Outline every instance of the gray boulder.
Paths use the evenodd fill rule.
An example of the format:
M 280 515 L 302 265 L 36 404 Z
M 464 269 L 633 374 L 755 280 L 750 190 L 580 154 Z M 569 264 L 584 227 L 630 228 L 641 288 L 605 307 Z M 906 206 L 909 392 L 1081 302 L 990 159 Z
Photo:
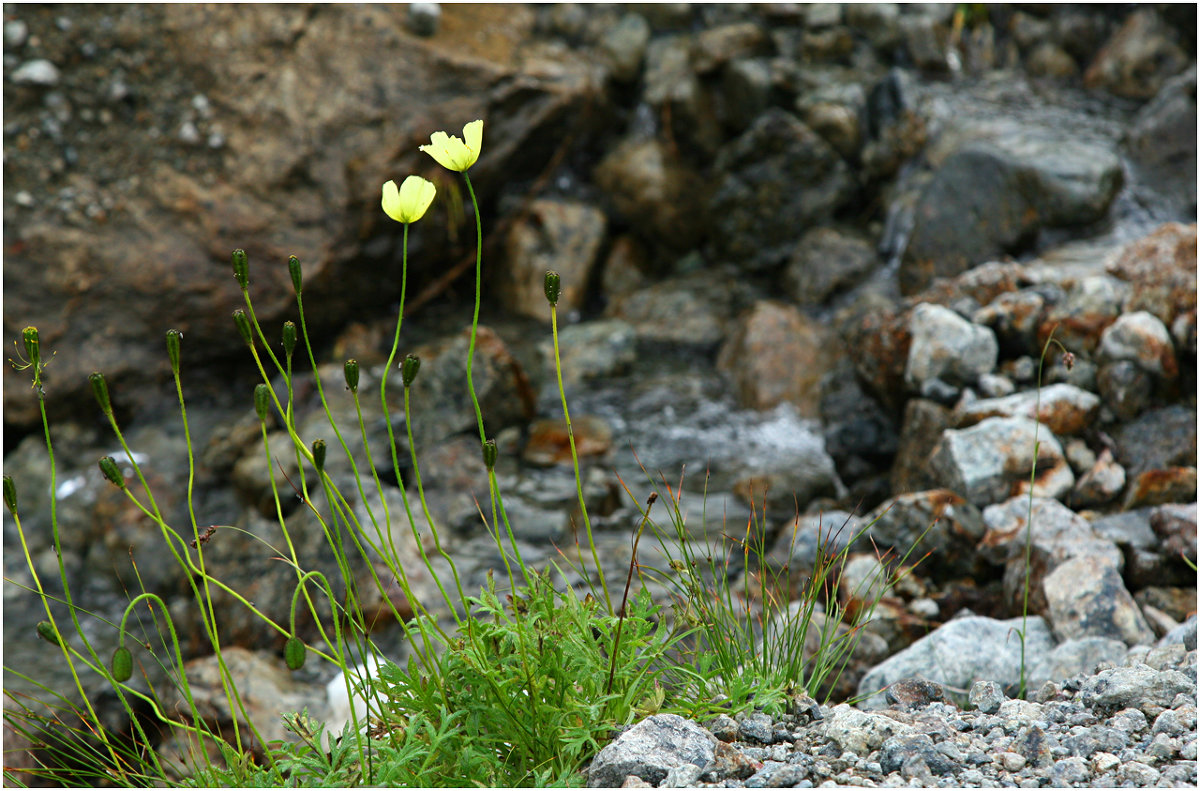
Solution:
M 664 780 L 670 771 L 688 764 L 702 768 L 714 759 L 717 738 L 694 722 L 673 714 L 658 714 L 647 718 L 620 735 L 597 754 L 588 770 L 588 787 L 620 787 L 631 774 L 655 786 Z
M 1026 249 L 1041 228 L 1084 224 L 1102 218 L 1123 182 L 1120 158 L 1110 146 L 1079 138 L 1064 144 L 1061 134 L 1048 129 L 1011 128 L 963 144 L 946 158 L 920 196 L 915 211 L 915 223 L 901 262 L 900 281 L 904 294 L 914 294 L 932 284 L 935 277 L 953 277 L 975 265 Z
M 1022 626 L 1022 618 L 1015 618 L 1003 621 L 977 616 L 967 616 L 952 620 L 917 642 L 873 668 L 864 676 L 859 685 L 859 694 L 869 696 L 862 705 L 870 710 L 887 706 L 882 690 L 888 685 L 905 678 L 920 677 L 950 687 L 968 690 L 977 679 L 995 680 L 1011 694 L 1019 687 L 1021 667 L 1021 641 L 1017 632 Z M 1029 617 L 1027 624 L 1025 655 L 1029 658 L 1049 651 L 1055 641 L 1041 617 Z

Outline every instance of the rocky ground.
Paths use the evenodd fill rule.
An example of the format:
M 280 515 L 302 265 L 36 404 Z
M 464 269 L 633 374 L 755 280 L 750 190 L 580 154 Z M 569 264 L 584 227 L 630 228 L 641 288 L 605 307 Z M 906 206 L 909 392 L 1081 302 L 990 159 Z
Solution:
M 553 380 L 541 272 L 560 270 L 563 367 L 601 553 L 623 575 L 636 515 L 616 476 L 644 500 L 642 464 L 682 484 L 691 533 L 701 541 L 714 513 L 741 525 L 766 500 L 773 565 L 804 575 L 820 525 L 865 527 L 847 568 L 867 578 L 884 549 L 902 554 L 923 534 L 920 566 L 884 595 L 832 702 L 921 678 L 937 683 L 931 706 L 875 694 L 859 709 L 823 706 L 778 722 L 637 725 L 691 729 L 700 752 L 649 771 L 592 768 L 592 782 L 662 782 L 1154 785 L 1195 781 L 1196 438 L 1195 7 L 958 6 L 870 5 L 665 6 L 391 7 L 5 6 L 5 338 L 33 322 L 55 356 L 47 387 L 58 461 L 58 510 L 70 578 L 96 611 L 114 618 L 138 583 L 172 599 L 183 633 L 197 636 L 174 565 L 157 563 L 159 532 L 102 480 L 94 461 L 117 447 L 95 416 L 86 374 L 104 369 L 134 449 L 146 458 L 161 508 L 185 524 L 187 457 L 160 340 L 167 327 L 184 329 L 185 381 L 196 448 L 198 516 L 266 538 L 278 529 L 252 403 L 253 371 L 227 316 L 240 300 L 227 265 L 235 246 L 250 252 L 252 295 L 266 332 L 294 315 L 285 256 L 300 255 L 325 381 L 340 383 L 343 359 L 356 356 L 371 392 L 390 346 L 399 291 L 399 235 L 378 209 L 378 184 L 416 171 L 439 180 L 440 202 L 412 231 L 404 352 L 421 354 L 412 421 L 431 507 L 474 585 L 495 562 L 474 505 L 486 485 L 463 383 L 473 247 L 469 219 L 448 210 L 455 187 L 416 152 L 431 131 L 485 118 L 484 153 L 471 175 L 481 197 L 486 241 L 484 323 L 475 368 L 484 415 L 502 450 L 499 478 L 525 558 L 540 564 L 573 542 L 578 515 Z M 48 525 L 49 474 L 28 382 L 5 370 L 5 469 L 20 489 L 23 523 L 42 579 L 58 575 Z M 276 639 L 232 606 L 221 628 L 246 675 L 263 682 L 262 709 L 327 707 L 320 668 L 289 677 Z M 251 536 L 218 529 L 205 554 L 210 567 L 267 611 L 287 613 L 289 573 Z M 54 675 L 32 630 L 24 558 L 5 552 L 6 668 Z M 1021 610 L 1030 530 L 1030 701 L 1018 701 L 1013 620 Z M 288 523 L 311 567 L 332 567 L 317 524 L 289 500 Z M 307 373 L 298 386 L 302 436 L 328 435 Z M 380 468 L 390 504 L 411 476 Z M 197 638 L 186 644 L 199 677 L 210 662 Z M 353 403 L 332 399 L 341 425 L 353 423 Z M 367 440 L 382 448 L 387 427 L 374 419 Z M 335 477 L 349 485 L 349 464 L 330 460 Z M 376 635 L 400 659 L 395 635 Z M 17 539 L 6 513 L 5 546 Z

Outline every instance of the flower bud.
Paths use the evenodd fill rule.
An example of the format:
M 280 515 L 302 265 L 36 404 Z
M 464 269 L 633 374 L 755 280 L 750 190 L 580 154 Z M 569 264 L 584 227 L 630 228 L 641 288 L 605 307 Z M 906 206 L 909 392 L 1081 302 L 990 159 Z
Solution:
M 326 442 L 322 439 L 316 439 L 312 445 L 312 454 L 315 469 L 319 472 L 323 471 L 326 455 Z
M 298 295 L 302 292 L 302 271 L 300 261 L 295 255 L 290 255 L 288 261 L 288 267 L 295 293 Z
M 356 359 L 349 359 L 345 364 L 345 379 L 347 389 L 356 393 L 359 385 L 359 365 Z
M 544 290 L 546 298 L 551 306 L 556 306 L 560 295 L 560 277 L 558 273 L 549 269 L 545 274 L 544 283 Z
M 110 666 L 112 675 L 115 680 L 119 682 L 126 682 L 132 677 L 133 662 L 131 653 L 129 649 L 122 645 L 117 648 L 114 652 Z
M 235 277 L 241 290 L 244 291 L 248 288 L 248 261 L 245 251 L 239 248 L 233 251 L 232 256 L 232 264 Z
M 101 372 L 94 372 L 89 377 L 92 389 L 103 413 L 109 417 L 112 413 L 112 406 L 105 378 Z
M 284 323 L 282 331 L 282 343 L 287 357 L 291 357 L 295 348 L 297 340 L 297 332 L 296 325 L 291 320 Z
M 125 479 L 112 456 L 105 456 L 100 459 L 98 463 L 99 467 L 106 479 L 121 489 L 125 489 Z
M 419 370 L 421 362 L 419 357 L 412 354 L 407 354 L 401 365 L 402 379 L 403 384 L 406 388 L 411 386 Z
M 40 342 L 38 329 L 34 326 L 28 326 L 23 329 L 22 334 L 25 351 L 25 356 L 36 373 L 40 359 Z
M 54 645 L 61 646 L 62 642 L 60 637 L 52 624 L 47 621 L 39 621 L 36 626 L 37 633 L 41 638 Z
M 284 649 L 284 655 L 286 666 L 291 670 L 295 671 L 300 669 L 304 665 L 306 657 L 306 647 L 303 641 L 296 636 L 292 636 L 286 641 Z
M 177 329 L 172 329 L 167 331 L 166 338 L 168 354 L 173 374 L 177 376 L 180 372 L 180 350 L 181 340 L 183 336 L 182 332 Z
M 256 413 L 260 421 L 265 422 L 270 414 L 270 400 L 271 392 L 268 385 L 261 383 L 256 386 L 254 393 L 254 401 Z
M 482 450 L 483 460 L 488 470 L 493 470 L 497 459 L 497 448 L 495 438 L 486 441 L 482 446 Z
M 11 477 L 7 475 L 3 477 L 3 496 L 5 505 L 11 513 L 15 516 L 17 512 L 17 495 L 14 481 Z
M 244 342 L 249 346 L 253 347 L 253 337 L 250 322 L 243 309 L 238 309 L 233 312 L 233 317 L 238 330 Z

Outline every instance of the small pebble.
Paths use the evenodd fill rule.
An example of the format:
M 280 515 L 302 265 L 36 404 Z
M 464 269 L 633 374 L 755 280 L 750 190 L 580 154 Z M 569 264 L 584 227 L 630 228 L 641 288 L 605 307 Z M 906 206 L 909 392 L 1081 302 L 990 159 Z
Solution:
M 28 26 L 24 21 L 13 19 L 5 22 L 3 32 L 5 45 L 10 48 L 18 48 L 24 45 L 28 37 Z
M 44 59 L 36 59 L 24 63 L 12 73 L 11 79 L 14 84 L 24 84 L 44 86 L 52 86 L 57 85 L 60 79 L 60 73 L 57 67 L 49 61 Z

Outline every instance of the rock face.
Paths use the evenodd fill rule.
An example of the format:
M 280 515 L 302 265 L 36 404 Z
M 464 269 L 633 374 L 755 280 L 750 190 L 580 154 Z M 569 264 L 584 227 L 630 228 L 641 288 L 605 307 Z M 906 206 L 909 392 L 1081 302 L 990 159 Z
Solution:
M 143 388 L 122 386 L 168 370 L 160 339 L 171 326 L 205 341 L 186 350 L 190 366 L 242 364 L 244 350 L 227 317 L 242 302 L 229 268 L 230 251 L 241 246 L 249 253 L 251 289 L 260 322 L 270 329 L 295 312 L 286 260 L 293 253 L 304 262 L 310 329 L 326 331 L 347 314 L 376 310 L 399 299 L 399 227 L 378 210 L 381 182 L 413 172 L 437 177 L 443 196 L 462 189 L 416 148 L 438 128 L 454 133 L 475 117 L 487 120 L 484 155 L 474 174 L 485 203 L 496 188 L 492 173 L 532 174 L 545 163 L 524 153 L 585 120 L 581 106 L 597 97 L 592 73 L 559 69 L 553 76 L 522 73 L 516 55 L 534 22 L 531 11 L 445 9 L 439 35 L 419 39 L 408 30 L 403 9 L 318 10 L 163 7 L 96 10 L 96 18 L 48 42 L 64 67 L 58 89 L 70 107 L 108 122 L 59 124 L 56 136 L 33 137 L 25 130 L 27 156 L 9 172 L 7 192 L 47 197 L 72 180 L 74 198 L 64 203 L 40 198 L 23 207 L 5 199 L 6 219 L 20 232 L 5 242 L 6 297 L 22 310 L 5 312 L 5 335 L 14 338 L 26 323 L 40 326 L 45 347 L 56 352 L 57 397 L 86 404 L 88 372 L 106 371 L 119 406 L 138 410 L 150 394 Z M 409 294 L 459 252 L 447 245 L 446 215 L 435 207 L 412 233 Z M 6 422 L 27 424 L 37 416 L 22 392 L 29 386 L 5 367 Z M 47 149 L 69 149 L 77 167 L 46 169 Z M 483 43 L 453 31 L 491 24 L 498 34 Z M 98 57 L 73 62 L 82 35 Z M 6 110 L 15 109 L 34 95 L 6 97 Z M 177 134 L 179 123 L 194 129 L 199 142 Z M 139 37 L 139 29 L 155 29 L 154 37 Z M 359 240 L 377 239 L 369 252 Z

